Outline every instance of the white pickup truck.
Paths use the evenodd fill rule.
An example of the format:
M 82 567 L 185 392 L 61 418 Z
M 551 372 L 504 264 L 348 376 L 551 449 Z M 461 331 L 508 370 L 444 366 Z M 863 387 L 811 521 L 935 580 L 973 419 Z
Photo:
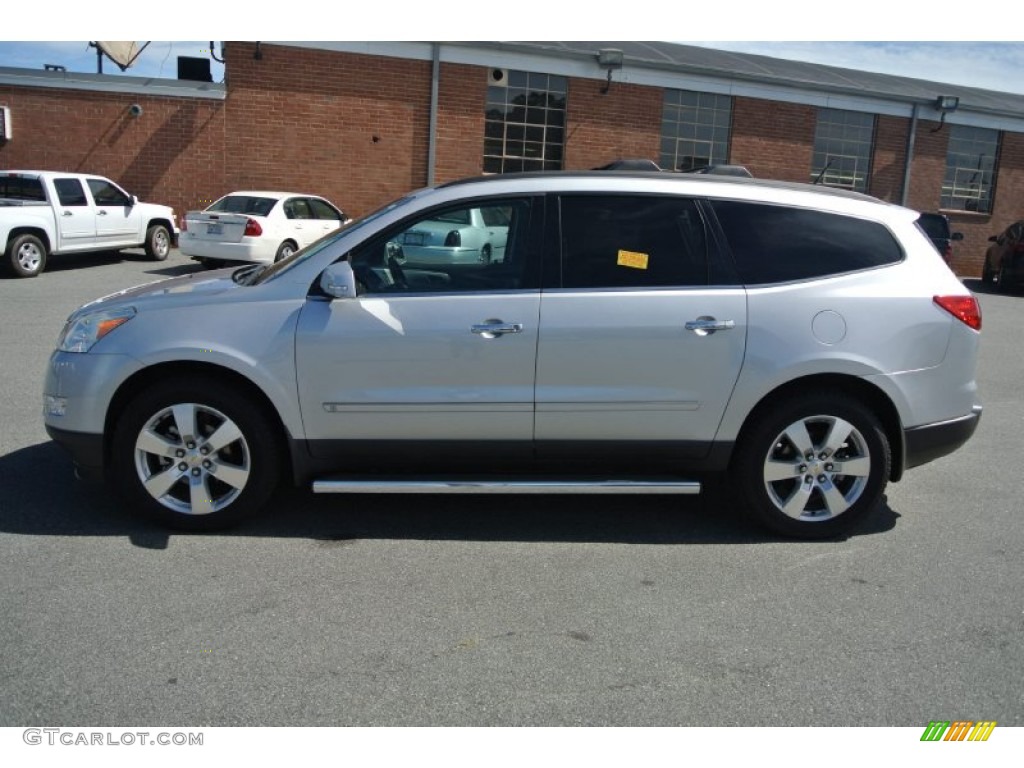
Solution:
M 44 271 L 48 255 L 113 250 L 142 246 L 150 258 L 158 261 L 166 259 L 179 234 L 173 210 L 167 206 L 143 203 L 106 178 L 85 174 L 39 171 L 3 170 L 0 174 L 0 251 L 8 268 L 18 277 L 33 277 Z

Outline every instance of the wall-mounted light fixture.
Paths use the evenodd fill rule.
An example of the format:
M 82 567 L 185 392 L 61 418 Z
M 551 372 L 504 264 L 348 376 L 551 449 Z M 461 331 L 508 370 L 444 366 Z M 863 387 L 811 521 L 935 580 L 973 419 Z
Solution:
M 130 106 L 128 111 L 130 116 L 134 118 L 141 117 L 144 111 L 143 108 L 140 104 L 135 103 Z
M 939 95 L 933 104 L 934 109 L 940 112 L 940 118 L 939 125 L 931 131 L 933 133 L 939 131 L 943 126 L 947 113 L 954 111 L 958 108 L 959 102 L 959 98 L 955 96 L 949 96 Z
M 605 86 L 599 91 L 603 94 L 607 94 L 610 89 L 612 81 L 612 72 L 623 68 L 624 54 L 622 50 L 608 48 L 599 50 L 596 57 L 599 67 L 607 71 L 607 80 Z

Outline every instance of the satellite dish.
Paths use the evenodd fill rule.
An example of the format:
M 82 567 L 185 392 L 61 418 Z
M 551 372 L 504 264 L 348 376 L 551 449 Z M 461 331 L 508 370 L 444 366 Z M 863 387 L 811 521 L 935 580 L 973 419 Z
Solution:
M 116 64 L 123 72 L 130 68 L 145 48 L 149 45 L 149 41 L 142 43 L 134 41 L 95 41 L 90 44 L 97 48 L 100 65 L 99 71 L 102 72 L 101 60 L 103 54 Z

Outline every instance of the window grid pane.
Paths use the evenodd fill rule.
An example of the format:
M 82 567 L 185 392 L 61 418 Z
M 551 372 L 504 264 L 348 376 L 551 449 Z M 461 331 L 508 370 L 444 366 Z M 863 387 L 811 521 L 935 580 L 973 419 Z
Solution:
M 661 150 L 660 165 L 667 169 L 687 171 L 704 166 L 727 163 L 728 155 L 732 100 L 729 96 L 671 89 L 666 89 L 664 93 L 661 135 Z
M 562 166 L 567 84 L 566 77 L 538 73 L 509 71 L 508 85 L 489 86 L 487 96 L 483 169 L 485 173 L 501 173 L 528 170 L 560 170 Z
M 992 208 L 992 197 L 999 140 L 998 131 L 991 129 L 951 125 L 947 153 L 946 170 L 941 193 L 941 208 L 948 209 L 982 212 L 990 212 Z
M 863 192 L 867 191 L 872 153 L 875 118 L 874 114 L 824 108 L 819 110 L 812 163 L 809 180 L 830 186 Z

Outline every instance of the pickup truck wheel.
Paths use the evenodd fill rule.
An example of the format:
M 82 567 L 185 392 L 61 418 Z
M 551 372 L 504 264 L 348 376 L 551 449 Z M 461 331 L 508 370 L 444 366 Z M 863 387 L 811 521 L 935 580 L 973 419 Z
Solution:
M 119 416 L 112 443 L 112 479 L 132 509 L 170 526 L 185 530 L 212 530 L 229 526 L 261 509 L 269 499 L 277 484 L 281 460 L 274 429 L 259 404 L 238 391 L 230 391 L 214 378 L 171 379 L 141 391 Z
M 145 246 L 145 250 L 148 257 L 153 260 L 160 261 L 166 260 L 170 252 L 171 246 L 171 239 L 168 229 L 163 225 L 156 224 L 150 227 L 147 231 Z
M 783 535 L 807 539 L 831 538 L 846 532 L 862 521 L 879 507 L 890 471 L 891 455 L 889 443 L 877 417 L 858 400 L 841 394 L 822 396 L 808 393 L 788 400 L 761 413 L 750 429 L 744 433 L 736 458 L 736 476 L 747 512 L 767 527 Z
M 38 237 L 28 234 L 23 234 L 13 239 L 7 251 L 10 267 L 15 274 L 20 277 L 35 277 L 44 270 L 47 257 L 47 250 L 43 243 Z

